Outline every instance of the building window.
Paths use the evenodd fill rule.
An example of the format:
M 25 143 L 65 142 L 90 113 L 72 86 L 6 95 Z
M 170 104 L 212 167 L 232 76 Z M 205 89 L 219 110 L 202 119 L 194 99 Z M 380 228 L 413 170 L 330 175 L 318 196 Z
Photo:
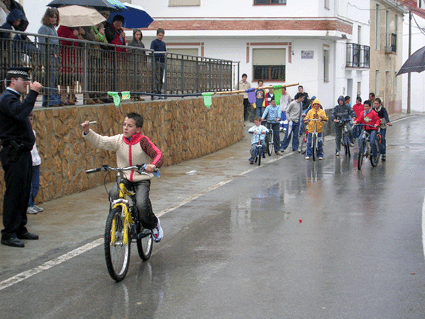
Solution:
M 201 0 L 169 0 L 169 6 L 200 6 L 201 4 Z
M 359 97 L 361 97 L 361 82 L 357 82 L 357 91 L 356 98 Z M 356 102 L 352 101 L 354 102 L 353 104 Z
M 286 77 L 285 75 L 286 53 L 286 49 L 253 49 L 252 56 L 253 54 L 253 77 L 254 81 L 256 80 L 273 81 L 285 81 Z
M 423 8 L 423 0 L 418 0 L 418 6 L 419 8 Z
M 324 70 L 324 82 L 329 82 L 329 72 L 330 66 L 329 67 L 330 62 L 329 55 L 330 50 L 325 48 L 323 52 L 323 56 Z
M 287 0 L 254 0 L 254 5 L 265 4 L 286 4 L 287 2 Z
M 330 0 L 324 0 L 324 8 L 326 9 L 330 9 L 330 2 L 329 4 Z
M 377 3 L 376 5 L 375 20 L 375 38 L 376 36 L 375 46 L 376 50 L 379 50 L 380 48 L 380 11 L 380 7 Z

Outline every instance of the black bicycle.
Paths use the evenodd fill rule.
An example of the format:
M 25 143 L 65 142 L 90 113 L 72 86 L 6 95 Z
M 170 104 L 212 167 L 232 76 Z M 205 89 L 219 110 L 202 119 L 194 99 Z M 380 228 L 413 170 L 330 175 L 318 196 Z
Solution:
M 363 129 L 361 133 L 360 137 L 362 141 L 360 144 L 358 158 L 358 170 L 362 170 L 361 169 L 363 162 L 364 157 L 371 159 L 370 160 L 372 167 L 376 167 L 379 161 L 380 156 L 380 152 L 379 148 L 380 144 L 380 139 L 381 137 L 378 131 L 376 138 L 377 156 L 374 160 L 372 153 L 370 141 L 370 134 L 367 130 Z M 355 124 L 359 126 L 363 126 L 374 127 L 373 125 L 363 124 Z
M 350 135 L 348 127 L 350 124 L 351 120 L 347 119 L 343 120 L 339 120 L 339 123 L 341 123 L 343 127 L 342 130 L 342 145 L 344 146 L 345 150 L 345 155 L 349 157 L 351 157 L 350 148 L 351 147 L 350 142 Z

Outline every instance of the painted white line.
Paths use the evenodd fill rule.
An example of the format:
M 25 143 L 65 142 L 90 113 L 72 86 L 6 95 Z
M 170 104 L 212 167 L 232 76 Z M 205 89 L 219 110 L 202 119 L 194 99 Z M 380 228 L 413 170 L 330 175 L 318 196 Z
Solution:
M 20 282 L 42 272 L 62 263 L 72 258 L 90 250 L 102 244 L 103 242 L 103 237 L 76 249 L 65 254 L 55 259 L 48 261 L 41 265 L 32 269 L 25 271 L 6 280 L 0 282 L 0 291 L 4 289 Z
M 424 197 L 424 202 L 422 208 L 422 241 L 423 245 L 424 257 L 425 259 L 425 199 Z

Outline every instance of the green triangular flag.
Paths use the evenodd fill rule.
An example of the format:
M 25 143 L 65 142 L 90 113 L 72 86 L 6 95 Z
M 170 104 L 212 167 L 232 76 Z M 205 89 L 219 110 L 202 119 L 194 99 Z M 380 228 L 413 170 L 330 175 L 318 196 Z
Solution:
M 211 108 L 210 107 L 212 104 L 212 97 L 210 97 L 214 94 L 211 92 L 205 92 L 207 93 L 202 93 L 202 94 L 204 97 L 204 103 L 207 108 Z
M 115 106 L 118 107 L 119 107 L 121 100 L 120 95 L 119 97 L 119 92 L 106 92 L 113 98 Z
M 275 100 L 276 104 L 280 104 L 281 95 L 281 91 L 282 85 L 276 85 L 274 86 L 273 87 L 275 96 Z
M 130 91 L 123 91 L 122 93 L 121 91 L 122 99 L 123 100 L 129 100 L 130 98 Z

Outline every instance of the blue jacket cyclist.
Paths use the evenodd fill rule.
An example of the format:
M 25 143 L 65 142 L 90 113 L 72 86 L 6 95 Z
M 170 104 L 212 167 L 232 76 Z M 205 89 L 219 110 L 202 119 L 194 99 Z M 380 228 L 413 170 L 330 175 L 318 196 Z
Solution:
M 273 121 L 273 123 L 268 123 L 268 127 L 270 130 L 270 125 L 273 132 L 273 142 L 276 155 L 281 155 L 281 152 L 279 151 L 280 145 L 280 138 L 279 134 L 280 130 L 279 131 L 280 123 L 280 116 L 282 111 L 280 106 L 276 104 L 275 100 L 273 98 L 271 101 L 271 105 L 267 106 L 262 116 L 262 120 L 266 119 L 267 117 L 268 121 Z

